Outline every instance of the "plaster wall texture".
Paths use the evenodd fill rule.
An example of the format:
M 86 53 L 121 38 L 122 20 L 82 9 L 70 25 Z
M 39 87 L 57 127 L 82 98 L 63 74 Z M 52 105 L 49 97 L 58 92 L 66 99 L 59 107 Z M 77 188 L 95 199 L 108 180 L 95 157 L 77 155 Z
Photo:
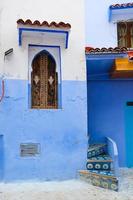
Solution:
M 88 98 L 88 132 L 90 136 L 90 142 L 94 143 L 99 142 L 105 142 L 105 137 L 109 137 L 113 139 L 116 143 L 118 148 L 118 152 L 119 164 L 122 167 L 131 167 L 133 163 L 131 159 L 132 151 L 133 151 L 131 142 L 132 134 L 133 127 L 131 122 L 133 118 L 132 106 L 127 106 L 127 102 L 132 102 L 133 98 L 132 88 L 133 86 L 133 79 L 128 79 L 122 78 L 112 79 L 110 76 L 110 71 L 114 65 L 114 61 L 115 57 L 123 57 L 127 54 L 115 55 L 108 56 L 104 57 L 100 59 L 94 60 L 89 60 L 89 56 L 87 56 L 87 80 L 88 86 L 87 84 Z
M 87 98 L 85 60 L 84 52 L 85 42 L 85 36 L 84 32 L 85 28 L 84 15 L 84 0 L 77 0 L 75 5 L 75 1 L 65 0 L 56 2 L 52 0 L 46 2 L 42 0 L 37 1 L 29 0 L 18 1 L 16 0 L 11 1 L 5 0 L 0 4 L 0 23 L 1 27 L 0 36 L 0 71 L 1 79 L 4 74 L 5 84 L 5 95 L 3 100 L 0 105 L 0 135 L 4 135 L 0 139 L 0 147 L 2 154 L 0 157 L 1 162 L 0 169 L 0 180 L 9 181 L 33 179 L 42 180 L 62 180 L 76 177 L 77 169 L 85 169 L 85 165 L 87 148 Z M 31 109 L 29 104 L 30 88 L 30 76 L 32 60 L 37 53 L 42 50 L 46 50 L 50 52 L 55 59 L 57 66 L 57 70 L 60 76 L 61 91 L 60 98 L 62 105 L 60 109 L 48 110 Z M 45 20 L 49 22 L 54 21 L 58 22 L 62 21 L 70 23 L 72 27 L 70 33 L 68 50 L 64 48 L 64 44 L 62 40 L 55 38 L 52 42 L 50 39 L 42 37 L 37 38 L 33 37 L 23 37 L 23 42 L 21 47 L 18 46 L 18 32 L 16 22 L 18 18 L 43 21 Z M 39 156 L 30 158 L 24 158 L 20 157 L 20 143 L 40 143 L 41 151 Z M 47 45 L 60 45 L 60 53 L 59 48 L 45 47 L 29 47 L 28 44 Z M 13 53 L 4 59 L 4 52 L 10 48 L 14 48 Z M 1 83 L 0 90 L 1 92 Z
M 109 6 L 113 4 L 117 4 L 128 3 L 131 1 L 127 0 L 99 0 L 101 1 L 94 0 L 92 1 L 86 0 L 86 7 L 85 5 L 86 13 L 86 18 L 85 16 L 86 22 L 86 46 L 95 47 L 93 48 L 100 47 L 98 48 L 107 47 L 114 47 L 118 46 L 117 43 L 117 24 L 112 22 L 109 22 Z
M 62 80 L 85 80 L 85 58 L 84 54 L 85 40 L 85 34 L 84 5 L 84 0 L 78 0 L 75 7 L 75 1 L 65 0 L 59 0 L 58 3 L 51 0 L 46 2 L 41 0 L 37 1 L 28 0 L 20 1 L 14 0 L 11 2 L 6 0 L 1 2 L 0 9 L 0 23 L 1 27 L 0 36 L 0 50 L 2 55 L 0 59 L 0 74 L 3 74 L 3 67 L 4 71 L 5 77 L 11 77 L 9 78 L 22 79 L 27 80 L 27 58 L 28 56 L 27 51 L 28 41 L 24 40 L 22 47 L 18 47 L 18 33 L 16 21 L 20 18 L 25 20 L 29 18 L 33 21 L 37 19 L 41 21 L 45 20 L 49 22 L 54 21 L 58 22 L 62 21 L 70 23 L 72 27 L 71 30 L 69 40 L 69 47 L 67 50 L 62 47 Z M 7 58 L 5 62 L 3 60 L 3 53 L 7 50 L 12 47 L 15 49 L 13 55 Z M 47 39 L 43 41 L 43 45 L 47 45 L 45 44 L 48 43 Z M 35 40 L 32 42 L 36 42 Z M 41 42 L 42 45 L 42 39 Z
M 34 180 L 62 180 L 76 177 L 78 169 L 85 169 L 87 146 L 87 139 L 86 100 L 86 90 L 85 83 L 74 81 L 63 81 L 62 86 L 63 87 L 62 102 L 63 108 L 55 110 L 44 110 L 30 109 L 28 105 L 28 81 L 12 80 L 6 80 L 6 95 L 0 106 L 0 133 L 4 135 L 4 161 L 1 155 L 1 162 L 4 166 L 4 170 L 0 164 L 0 172 L 4 175 L 3 180 L 5 181 L 28 180 L 26 179 Z M 20 143 L 39 143 L 41 147 L 40 155 L 33 157 L 20 157 Z
M 92 134 L 92 139 L 95 141 L 100 141 L 100 137 L 111 137 L 116 143 L 118 148 L 119 158 L 119 166 L 127 167 L 126 155 L 127 151 L 132 147 L 128 147 L 126 143 L 126 132 L 128 133 L 129 132 L 129 128 L 125 122 L 126 119 L 127 121 L 126 114 L 126 105 L 127 101 L 132 101 L 133 97 L 132 90 L 133 85 L 133 81 L 129 80 L 129 81 L 116 80 L 116 81 L 103 80 L 101 81 L 90 81 L 88 87 L 88 97 L 89 101 L 88 106 L 89 120 L 88 125 L 89 129 L 89 133 Z M 130 126 L 130 130 L 131 128 L 131 124 Z M 129 157 L 128 160 L 130 160 Z

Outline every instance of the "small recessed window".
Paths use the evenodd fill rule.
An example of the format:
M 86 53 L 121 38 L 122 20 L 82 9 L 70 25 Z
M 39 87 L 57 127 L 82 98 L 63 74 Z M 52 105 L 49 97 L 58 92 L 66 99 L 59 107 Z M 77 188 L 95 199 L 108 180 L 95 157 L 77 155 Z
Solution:
M 118 46 L 121 47 L 133 48 L 133 22 L 121 22 L 117 24 L 117 28 L 118 40 Z

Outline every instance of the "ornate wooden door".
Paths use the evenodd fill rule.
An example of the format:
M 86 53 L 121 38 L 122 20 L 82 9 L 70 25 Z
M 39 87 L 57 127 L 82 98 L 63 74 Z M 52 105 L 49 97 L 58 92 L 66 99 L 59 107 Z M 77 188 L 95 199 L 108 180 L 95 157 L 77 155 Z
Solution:
M 45 52 L 43 52 L 37 56 L 33 61 L 32 68 L 33 69 L 31 75 L 31 86 L 32 104 L 32 108 L 48 109 L 53 108 L 57 108 L 58 106 L 57 97 L 58 93 L 57 89 L 58 81 L 58 76 L 56 70 L 56 64 L 52 56 Z

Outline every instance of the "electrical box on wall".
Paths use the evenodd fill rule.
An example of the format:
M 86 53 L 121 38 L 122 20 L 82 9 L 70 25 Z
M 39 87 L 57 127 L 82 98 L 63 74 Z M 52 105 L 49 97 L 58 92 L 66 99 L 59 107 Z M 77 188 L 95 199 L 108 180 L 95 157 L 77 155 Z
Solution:
M 38 143 L 21 143 L 20 146 L 20 156 L 23 157 L 32 157 L 36 156 L 40 154 L 40 144 Z

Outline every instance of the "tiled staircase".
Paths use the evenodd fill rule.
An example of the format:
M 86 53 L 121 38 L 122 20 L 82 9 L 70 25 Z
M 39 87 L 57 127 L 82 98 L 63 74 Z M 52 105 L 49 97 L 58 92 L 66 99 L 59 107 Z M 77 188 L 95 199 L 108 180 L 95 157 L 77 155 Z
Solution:
M 81 179 L 86 181 L 90 183 L 95 186 L 98 186 L 103 188 L 110 189 L 116 191 L 118 191 L 118 179 L 116 175 L 114 165 L 113 160 L 108 153 L 107 146 L 107 144 L 93 144 L 89 146 L 87 156 L 87 161 L 86 166 L 87 170 L 80 170 L 79 173 Z

